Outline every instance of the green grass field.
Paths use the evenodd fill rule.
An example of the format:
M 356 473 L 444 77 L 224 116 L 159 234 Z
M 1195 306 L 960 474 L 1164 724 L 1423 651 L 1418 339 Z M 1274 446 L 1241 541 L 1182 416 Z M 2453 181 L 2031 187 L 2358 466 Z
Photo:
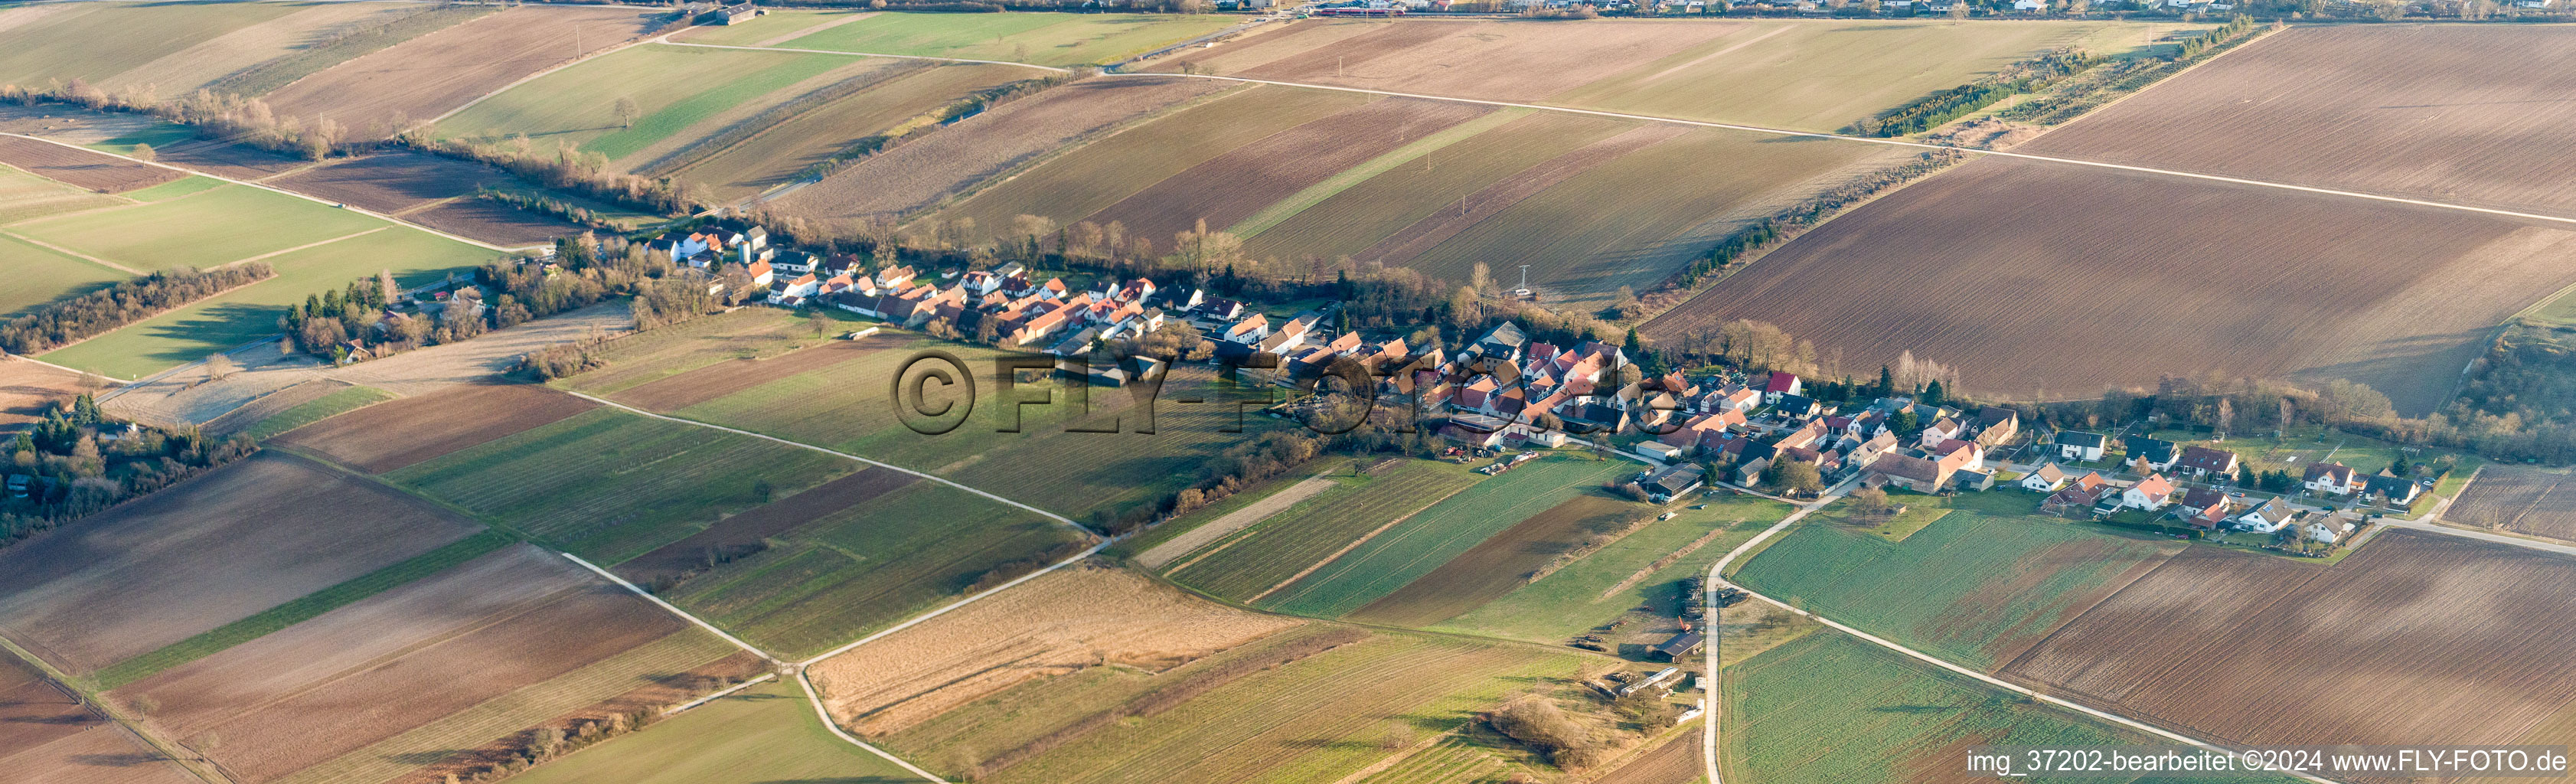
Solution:
M 0 267 L 10 271 L 0 283 L 0 321 L 26 314 L 39 306 L 107 287 L 130 277 L 124 273 L 29 244 L 19 239 L 0 235 Z
M 121 205 L 127 202 L 114 196 L 94 192 L 5 165 L 0 165 L 0 226 L 63 213 Z
M 1676 585 L 1684 578 L 1703 575 L 1708 567 L 1734 547 L 1789 514 L 1788 505 L 1753 496 L 1733 496 L 1709 500 L 1706 509 L 1679 509 L 1675 519 L 1656 522 L 1494 602 L 1431 628 L 1553 644 L 1618 618 L 1640 606 L 1654 607 L 1659 615 L 1672 616 L 1679 603 Z M 1659 569 L 1656 563 L 1687 548 L 1691 551 Z M 1642 579 L 1636 575 L 1653 567 Z
M 2090 746 L 2150 743 L 2159 739 L 2030 701 L 1838 633 L 1821 632 L 1800 638 L 1728 669 L 1721 686 L 1725 709 L 1720 751 L 1725 780 L 1860 783 L 1964 779 L 1967 745 Z M 2290 778 L 2207 778 L 2196 781 L 2288 783 Z M 2086 781 L 2126 781 L 2130 779 L 2100 778 Z
M 392 225 L 365 215 L 253 187 L 231 185 L 184 198 L 14 223 L 7 230 L 139 270 L 163 269 L 182 266 L 211 267 Z
M 1371 95 L 1256 85 L 1141 124 L 1069 152 L 981 192 L 940 216 L 946 220 L 972 219 L 987 234 L 1007 231 L 1014 217 L 1021 214 L 1045 216 L 1068 226 L 1168 177 L 1271 134 L 1368 102 Z
M 123 197 L 146 203 L 162 201 L 198 193 L 225 186 L 226 182 L 210 177 L 192 175 L 166 183 L 123 193 Z
M 125 378 L 138 378 L 276 333 L 283 307 L 326 289 L 338 289 L 355 279 L 389 269 L 404 287 L 430 283 L 454 271 L 466 271 L 501 254 L 406 227 L 377 223 L 385 229 L 265 259 L 278 273 L 276 277 L 146 319 L 89 340 L 42 355 L 44 361 Z M 216 195 L 211 193 L 175 202 L 181 205 Z M 336 216 L 351 214 L 330 210 Z
M 2160 561 L 2185 545 L 2170 541 L 2112 535 L 2109 530 L 2031 514 L 2039 499 L 2030 493 L 1987 491 L 1947 499 L 1900 493 L 1893 500 L 1915 506 L 1947 504 L 1952 510 L 1931 525 L 1896 543 L 1828 520 L 1801 526 L 1739 567 L 1734 579 L 1756 590 L 1859 628 L 1973 667 L 1987 669 L 1999 664 L 1999 655 L 2028 645 L 2101 598 L 2096 593 L 2134 568 Z
M 1321 617 L 1340 617 L 1392 592 L 1500 532 L 1610 480 L 1636 471 L 1637 463 L 1578 456 L 1559 456 L 1538 459 L 1454 495 L 1258 602 L 1258 606 L 1277 611 Z
M 241 434 L 257 440 L 264 440 L 324 419 L 395 398 L 394 394 L 377 388 L 359 385 L 353 385 L 330 392 L 318 399 L 299 404 L 270 416 L 243 430 Z
M 388 473 L 383 478 L 490 519 L 547 544 L 569 550 L 602 563 L 616 563 L 685 536 L 725 515 L 758 505 L 755 483 L 768 482 L 779 495 L 813 486 L 858 468 L 853 461 L 752 438 L 600 408 Z
M 1701 254 L 1732 226 L 1693 232 L 1713 218 L 1768 197 L 1785 203 L 1800 194 L 1783 192 L 1786 186 L 1823 175 L 1880 151 L 1874 145 L 1824 140 L 1792 139 L 1703 128 L 1608 161 L 1520 201 L 1461 232 L 1404 265 L 1441 279 L 1465 281 L 1474 262 L 1532 258 L 1558 260 L 1532 268 L 1531 278 L 1550 298 L 1580 302 L 1606 301 L 1621 284 L 1643 292 Z
M 623 167 L 644 164 L 651 155 L 637 156 L 668 140 L 679 143 L 721 131 L 719 116 L 738 108 L 767 108 L 804 92 L 789 87 L 843 68 L 848 76 L 892 62 L 832 55 L 647 45 L 628 48 L 540 77 L 476 105 L 441 124 L 441 133 L 488 140 L 520 133 L 546 148 L 560 142 L 605 155 Z M 615 110 L 620 98 L 633 99 L 640 113 L 631 126 L 623 125 Z
M 0 31 L 0 83 L 42 85 L 50 80 L 99 82 L 195 44 L 247 26 L 284 16 L 304 7 L 294 3 L 213 2 L 104 2 L 76 4 L 43 16 L 27 24 Z
M 1383 525 L 1426 508 L 1487 478 L 1463 466 L 1437 461 L 1407 460 L 1362 482 L 1328 489 L 1204 550 L 1177 560 L 1168 577 L 1226 600 L 1246 601 L 1293 577 Z
M 1620 121 L 1555 113 L 1534 113 L 1359 182 L 1247 239 L 1246 251 L 1255 257 L 1298 258 L 1310 254 L 1324 259 L 1356 254 L 1401 229 L 1442 210 L 1457 210 L 1461 200 L 1505 177 L 1633 126 Z
M 609 741 L 512 777 L 522 784 L 778 784 L 784 782 L 832 782 L 836 784 L 893 784 L 923 781 L 893 764 L 833 735 L 816 714 L 798 686 L 781 680 L 757 685 L 670 718 L 645 730 Z
M 1104 784 L 1111 782 L 1332 782 L 1400 748 L 1389 739 L 1426 737 L 1458 727 L 1513 693 L 1572 678 L 1576 656 L 1529 647 L 1381 632 L 1362 640 L 1271 669 L 1251 673 L 1161 712 L 1130 718 L 1090 731 L 1035 757 L 974 779 L 987 783 Z M 1313 627 L 1285 633 L 1154 676 L 1109 666 L 1022 684 L 881 739 L 888 750 L 948 775 L 1124 702 L 1180 674 L 1209 669 L 1300 635 L 1325 631 Z
M 672 601 L 768 650 L 795 658 L 818 654 L 957 597 L 973 580 L 1003 562 L 1024 559 L 1083 538 L 1070 527 L 948 486 L 924 481 L 836 512 L 774 539 L 779 544 L 753 557 L 728 563 L 682 584 L 671 596 Z
M 2059 45 L 2084 45 L 2100 54 L 2117 54 L 2132 44 L 2121 28 L 2134 28 L 2143 40 L 2147 25 L 2091 21 L 1914 21 L 1813 23 L 1802 21 L 1759 22 L 1655 62 L 1648 63 L 1551 98 L 1550 104 L 1802 130 L 1831 131 L 1932 92 L 1972 81 L 2005 65 Z
M 781 43 L 782 47 L 1020 62 L 1053 66 L 1106 64 L 1228 27 L 1240 20 L 1226 15 L 1159 15 L 1022 12 L 987 14 L 883 13 Z M 792 22 L 772 29 L 784 34 L 819 21 Z
M 93 676 L 100 689 L 113 689 L 262 636 L 472 560 L 516 542 L 503 532 L 487 529 L 479 533 L 178 642 L 100 670 Z

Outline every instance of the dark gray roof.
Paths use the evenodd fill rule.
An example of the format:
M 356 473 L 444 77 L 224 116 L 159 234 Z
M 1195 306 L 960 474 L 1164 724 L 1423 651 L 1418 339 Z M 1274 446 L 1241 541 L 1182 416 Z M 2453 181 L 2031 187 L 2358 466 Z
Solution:
M 2106 437 L 2101 434 L 2077 431 L 2062 431 L 2056 434 L 2056 444 L 2091 448 L 2103 446 L 2106 442 Z
M 2146 457 L 2152 462 L 2163 463 L 2176 458 L 2179 447 L 2175 442 L 2141 436 L 2128 436 L 2123 438 L 2123 447 L 2130 458 Z

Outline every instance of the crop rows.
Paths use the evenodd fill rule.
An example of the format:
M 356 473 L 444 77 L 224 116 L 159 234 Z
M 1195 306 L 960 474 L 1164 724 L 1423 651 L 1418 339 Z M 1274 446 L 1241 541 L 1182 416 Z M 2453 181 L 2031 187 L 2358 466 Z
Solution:
M 1293 613 L 1333 618 L 1352 612 L 1426 574 L 1492 536 L 1630 470 L 1634 464 L 1619 461 L 1561 458 L 1539 460 L 1511 471 L 1509 477 L 1464 490 L 1374 538 L 1317 571 L 1263 599 L 1263 606 Z
M 1482 477 L 1439 463 L 1410 461 L 1355 488 L 1334 488 L 1298 504 L 1251 529 L 1248 533 L 1218 546 L 1225 548 L 1170 572 L 1174 578 L 1220 597 L 1243 601 L 1291 577 L 1378 527 L 1426 508 L 1476 483 Z

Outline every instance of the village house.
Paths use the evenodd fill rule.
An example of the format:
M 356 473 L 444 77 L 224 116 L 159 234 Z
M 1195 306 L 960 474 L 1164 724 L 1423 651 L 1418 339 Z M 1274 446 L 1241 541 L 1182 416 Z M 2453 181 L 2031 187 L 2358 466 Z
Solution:
M 1989 448 L 2000 446 L 2010 442 L 2018 433 L 2018 413 L 2012 409 L 1995 406 L 1990 406 L 1979 410 L 1976 422 L 1977 432 L 1975 440 Z
M 2239 515 L 2236 519 L 2236 528 L 2262 533 L 2274 533 L 2297 520 L 2299 513 L 2291 504 L 2279 497 L 2273 497 Z
M 2306 470 L 2302 485 L 2308 492 L 2328 495 L 2347 496 L 2364 489 L 2364 484 L 2361 478 L 2353 469 L 2338 462 L 2333 463 L 2313 464 Z
M 2054 441 L 2060 460 L 2089 462 L 2102 460 L 2107 439 L 2101 434 L 2077 431 L 2060 431 L 2055 436 Z
M 2072 480 L 2045 500 L 2040 508 L 2043 513 L 2065 515 L 2072 513 L 2089 513 L 2097 507 L 2112 488 L 2098 473 L 2089 472 L 2082 477 Z
M 2364 478 L 2364 491 L 2390 506 L 2404 506 L 2412 504 L 2421 493 L 2422 487 L 2419 483 L 2409 478 L 2395 476 L 2384 469 L 2381 473 Z
M 2211 481 L 2232 481 L 2237 477 L 2239 469 L 2239 456 L 2231 451 L 2194 445 L 2184 446 L 2179 461 L 2175 464 L 2178 472 L 2188 472 L 2196 479 Z
M 1796 375 L 1782 371 L 1773 371 L 1763 387 L 1764 402 L 1775 404 L 1785 395 L 1800 395 L 1803 391 L 1803 383 Z
M 2064 470 L 2054 463 L 2049 463 L 2029 473 L 2019 480 L 2019 486 L 2027 490 L 2044 493 L 2052 493 L 2064 485 L 2070 478 Z
M 1919 435 L 1919 442 L 1926 445 L 1933 445 L 1961 437 L 1963 430 L 1963 424 L 1945 417 L 1933 421 L 1923 429 Z
M 2175 505 L 2171 513 L 2182 519 L 2195 528 L 2206 530 L 2214 530 L 2228 523 L 2232 506 L 2226 494 L 2218 490 L 2206 488 L 2194 488 L 2186 491 L 2183 500 Z
M 2151 474 L 2120 493 L 2120 506 L 2150 511 L 2160 510 L 2169 504 L 2174 487 L 2162 474 Z
M 2305 534 L 2311 540 L 2329 545 L 2337 543 L 2357 529 L 2356 523 L 2330 515 L 2320 515 L 2311 517 L 2305 524 Z
M 2129 436 L 2122 439 L 2125 461 L 2134 472 L 2143 474 L 2169 471 L 2180 458 L 2180 447 L 2175 442 L 2141 436 Z

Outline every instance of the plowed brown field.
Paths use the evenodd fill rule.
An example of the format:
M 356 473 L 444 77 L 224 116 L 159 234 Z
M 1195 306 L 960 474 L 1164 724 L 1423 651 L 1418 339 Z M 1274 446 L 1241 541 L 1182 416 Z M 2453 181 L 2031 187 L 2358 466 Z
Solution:
M 2430 25 L 2343 25 L 2287 29 L 2029 143 L 2023 151 L 2576 217 L 2576 155 L 2576 99 L 2576 28 L 2564 26 Z
M 470 195 L 479 187 L 509 179 L 507 174 L 495 169 L 458 160 L 417 153 L 396 153 L 371 156 L 313 168 L 267 182 L 274 186 L 385 213 L 399 212 L 436 200 Z
M 576 236 L 587 229 L 578 224 L 523 210 L 485 199 L 468 197 L 402 216 L 405 220 L 434 229 L 506 247 L 516 247 L 544 243 L 558 237 Z
M 277 444 L 312 451 L 371 473 L 388 472 L 596 408 L 597 403 L 536 385 L 468 385 L 375 405 L 298 428 L 274 440 Z
M 2576 561 L 2520 548 L 2400 529 L 2384 531 L 2365 549 L 2332 568 L 2264 555 L 2194 548 L 2098 605 L 2004 668 L 2003 674 L 2106 709 L 2137 715 L 2212 741 L 2278 745 L 2514 743 L 2576 700 L 2576 670 L 2564 665 L 2576 652 L 2576 616 L 2566 613 L 2565 587 L 2576 578 Z
M 1164 670 L 1302 623 L 1298 620 L 1241 611 L 1196 598 L 1132 572 L 1089 563 L 1078 564 L 816 664 L 811 671 L 834 718 L 870 736 L 893 732 L 1012 685 L 1108 664 Z
M 1530 577 L 1563 553 L 1576 549 L 1589 534 L 1620 529 L 1630 515 L 1643 515 L 1645 507 L 1601 496 L 1587 495 L 1569 500 L 1523 521 L 1481 543 L 1399 589 L 1360 608 L 1348 618 L 1357 622 L 1417 627 L 1435 624 L 1498 599 L 1528 582 Z
M 2492 465 L 2482 468 L 2443 515 L 2446 521 L 2468 525 L 2494 528 L 2576 542 L 2576 476 L 2563 471 L 2549 471 L 2503 465 Z
M 786 533 L 812 521 L 914 483 L 919 477 L 893 469 L 869 468 L 714 523 L 707 529 L 616 566 L 617 573 L 642 585 L 663 577 L 675 577 L 708 567 L 712 558 L 739 555 L 739 550 L 760 544 L 764 539 Z
M 765 359 L 731 360 L 658 379 L 619 392 L 611 396 L 617 402 L 652 411 L 666 413 L 799 374 L 861 358 L 874 351 L 905 343 L 906 339 L 887 334 L 879 334 L 856 340 L 839 340 Z
M 41 673 L 5 653 L 0 653 L 0 780 L 52 784 L 181 784 L 197 781 L 175 765 L 133 742 L 130 735 L 108 724 L 74 696 L 46 680 Z
M 971 117 L 843 169 L 778 201 L 782 209 L 818 217 L 839 218 L 902 214 L 922 209 L 1090 133 L 1234 85 L 1216 80 L 1119 78 L 1087 80 L 1061 86 Z
M 271 92 L 266 99 L 279 114 L 310 118 L 324 115 L 346 127 L 365 129 L 394 122 L 432 119 L 524 77 L 640 35 L 656 25 L 663 13 L 628 7 L 548 5 L 515 7 L 441 30 L 336 65 Z
M 85 389 L 78 373 L 14 357 L 0 357 L 0 432 L 13 431 L 42 419 L 45 415 Z
M 1176 233 L 1191 230 L 1202 218 L 1211 230 L 1220 230 L 1339 172 L 1491 110 L 1489 106 L 1389 97 L 1281 131 L 1185 170 L 1094 214 L 1088 220 L 1104 225 L 1114 221 L 1124 223 L 1128 236 L 1146 238 L 1167 249 Z
M 248 781 L 265 781 L 357 749 L 490 699 L 686 629 L 684 623 L 628 592 L 536 547 L 518 545 L 163 673 L 119 692 L 150 696 L 162 706 L 154 723 L 205 748 L 230 772 Z
M 2447 397 L 2459 369 L 2478 354 L 2492 326 L 2535 300 L 2576 282 L 2576 232 L 2443 210 L 2062 164 L 1988 159 L 1935 176 L 1830 221 L 1643 327 L 1649 339 L 1668 341 L 1736 319 L 1768 320 L 1827 351 L 1842 350 L 1849 372 L 1890 362 L 1902 351 L 1959 367 L 1965 387 L 1998 397 L 2090 397 L 2108 385 L 2152 384 L 2161 374 L 2353 379 L 2377 387 L 2406 412 L 2420 414 Z
M 0 551 L 0 630 L 63 670 L 79 675 L 145 653 L 430 550 L 480 530 L 474 523 L 376 483 L 351 478 L 298 457 L 263 453 Z
M 120 193 L 175 180 L 185 175 L 176 171 L 127 160 L 102 153 L 19 137 L 0 136 L 0 162 L 42 176 L 90 190 L 105 193 Z
M 1251 37 L 1240 46 L 1220 47 L 1158 64 L 1157 70 L 1173 70 L 1186 61 L 1209 67 L 1221 75 L 1494 100 L 1536 101 L 1677 53 L 1742 28 L 1748 23 L 1703 21 L 1623 21 L 1613 24 L 1557 24 L 1552 22 L 1417 20 L 1366 22 L 1316 19 L 1297 22 L 1285 29 Z

